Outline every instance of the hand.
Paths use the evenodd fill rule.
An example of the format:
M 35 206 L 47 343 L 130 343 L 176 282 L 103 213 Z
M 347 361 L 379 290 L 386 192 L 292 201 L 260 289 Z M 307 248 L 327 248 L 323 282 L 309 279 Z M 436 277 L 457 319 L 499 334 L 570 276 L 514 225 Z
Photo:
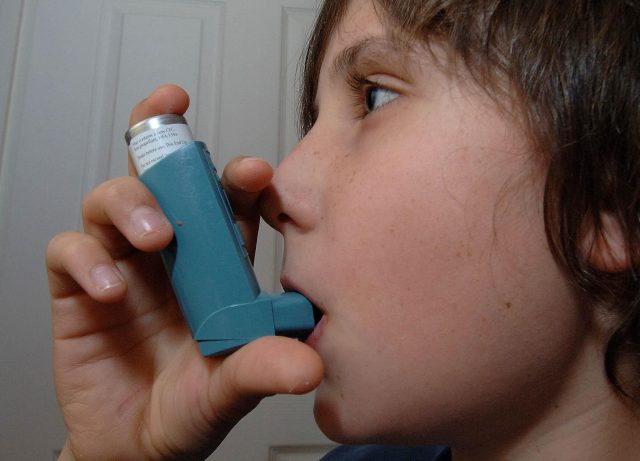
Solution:
M 84 232 L 67 232 L 54 237 L 46 250 L 53 322 L 54 374 L 57 396 L 69 435 L 60 459 L 117 460 L 203 459 L 220 443 L 231 428 L 266 396 L 278 393 L 303 394 L 315 388 L 322 378 L 323 366 L 319 356 L 305 344 L 287 338 L 271 337 L 256 340 L 226 358 L 203 358 L 189 333 L 157 253 L 171 241 L 174 232 L 153 197 L 136 177 L 113 179 L 100 185 L 85 198 L 83 205 Z M 256 203 L 261 192 L 270 182 L 273 170 L 266 162 L 256 159 L 239 158 L 228 164 L 222 178 L 235 210 L 249 250 L 254 251 L 259 219 Z M 186 92 L 175 86 L 167 85 L 159 88 L 133 109 L 130 124 L 163 113 L 185 113 L 189 102 Z

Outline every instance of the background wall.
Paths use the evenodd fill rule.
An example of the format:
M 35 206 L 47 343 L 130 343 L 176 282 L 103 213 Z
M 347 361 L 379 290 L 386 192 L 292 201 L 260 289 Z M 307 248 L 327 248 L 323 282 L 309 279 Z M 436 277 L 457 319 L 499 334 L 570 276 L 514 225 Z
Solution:
M 275 164 L 295 144 L 295 77 L 300 54 L 316 12 L 316 0 L 0 0 L 0 328 L 0 460 L 49 460 L 65 440 L 65 430 L 57 408 L 52 385 L 50 317 L 43 259 L 47 242 L 57 232 L 80 227 L 79 207 L 83 194 L 108 177 L 126 174 L 126 150 L 123 137 L 131 107 L 160 83 L 175 82 L 187 88 L 193 101 L 187 117 L 198 138 L 207 143 L 220 167 L 237 154 L 258 154 Z M 240 460 L 278 459 L 293 460 L 318 459 L 328 442 L 315 427 L 311 412 L 312 397 L 274 398 L 267 401 L 237 428 L 211 459 Z M 256 268 L 263 288 L 278 290 L 280 242 L 274 232 L 261 233 Z

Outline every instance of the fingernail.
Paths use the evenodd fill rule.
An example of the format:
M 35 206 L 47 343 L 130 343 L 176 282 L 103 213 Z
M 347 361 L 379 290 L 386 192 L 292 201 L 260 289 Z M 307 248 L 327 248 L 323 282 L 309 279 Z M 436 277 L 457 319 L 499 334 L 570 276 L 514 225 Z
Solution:
M 107 290 L 117 286 L 123 283 L 124 279 L 118 269 L 112 266 L 105 264 L 101 264 L 94 267 L 90 272 L 91 279 L 95 286 L 101 291 Z
M 265 161 L 261 159 L 261 158 L 253 156 L 247 156 L 240 159 L 240 163 L 246 163 L 253 162 L 257 160 L 260 161 Z
M 300 393 L 304 393 L 309 391 L 311 386 L 311 384 L 308 380 L 303 383 L 298 383 L 297 385 L 290 389 L 288 391 L 289 394 Z
M 167 220 L 157 211 L 151 207 L 143 206 L 141 207 L 135 208 L 131 214 L 131 220 L 133 224 L 135 233 L 140 237 L 144 237 L 148 235 L 159 231 L 168 224 Z

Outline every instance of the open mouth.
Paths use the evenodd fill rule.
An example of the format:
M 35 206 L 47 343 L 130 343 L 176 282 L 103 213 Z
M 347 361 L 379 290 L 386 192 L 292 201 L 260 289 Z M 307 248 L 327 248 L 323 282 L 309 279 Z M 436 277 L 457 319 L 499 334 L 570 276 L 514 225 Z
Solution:
M 320 317 L 316 321 L 316 326 L 310 334 L 304 341 L 307 345 L 317 350 L 317 347 L 321 337 L 322 337 L 324 330 L 328 320 L 327 316 L 322 314 L 320 311 Z
M 324 315 L 324 314 L 316 305 L 312 303 L 312 304 L 314 319 L 316 325 L 320 322 Z
M 311 303 L 313 312 L 315 327 L 306 338 L 300 338 L 308 344 L 312 343 L 315 344 L 319 338 L 320 331 L 326 322 L 326 318 L 325 314 L 321 309 L 304 291 L 299 289 L 298 287 L 285 277 L 281 278 L 281 284 L 285 292 L 296 292 L 302 295 Z

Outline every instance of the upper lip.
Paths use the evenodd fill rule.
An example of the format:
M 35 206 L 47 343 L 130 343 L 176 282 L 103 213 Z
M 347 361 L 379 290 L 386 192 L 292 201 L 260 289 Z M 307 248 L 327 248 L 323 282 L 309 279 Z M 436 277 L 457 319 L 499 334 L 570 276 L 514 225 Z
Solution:
M 313 304 L 314 308 L 324 313 L 324 310 L 321 305 L 318 304 L 315 299 L 302 289 L 286 275 L 282 275 L 280 282 L 285 292 L 295 292 L 299 293 L 309 300 Z

